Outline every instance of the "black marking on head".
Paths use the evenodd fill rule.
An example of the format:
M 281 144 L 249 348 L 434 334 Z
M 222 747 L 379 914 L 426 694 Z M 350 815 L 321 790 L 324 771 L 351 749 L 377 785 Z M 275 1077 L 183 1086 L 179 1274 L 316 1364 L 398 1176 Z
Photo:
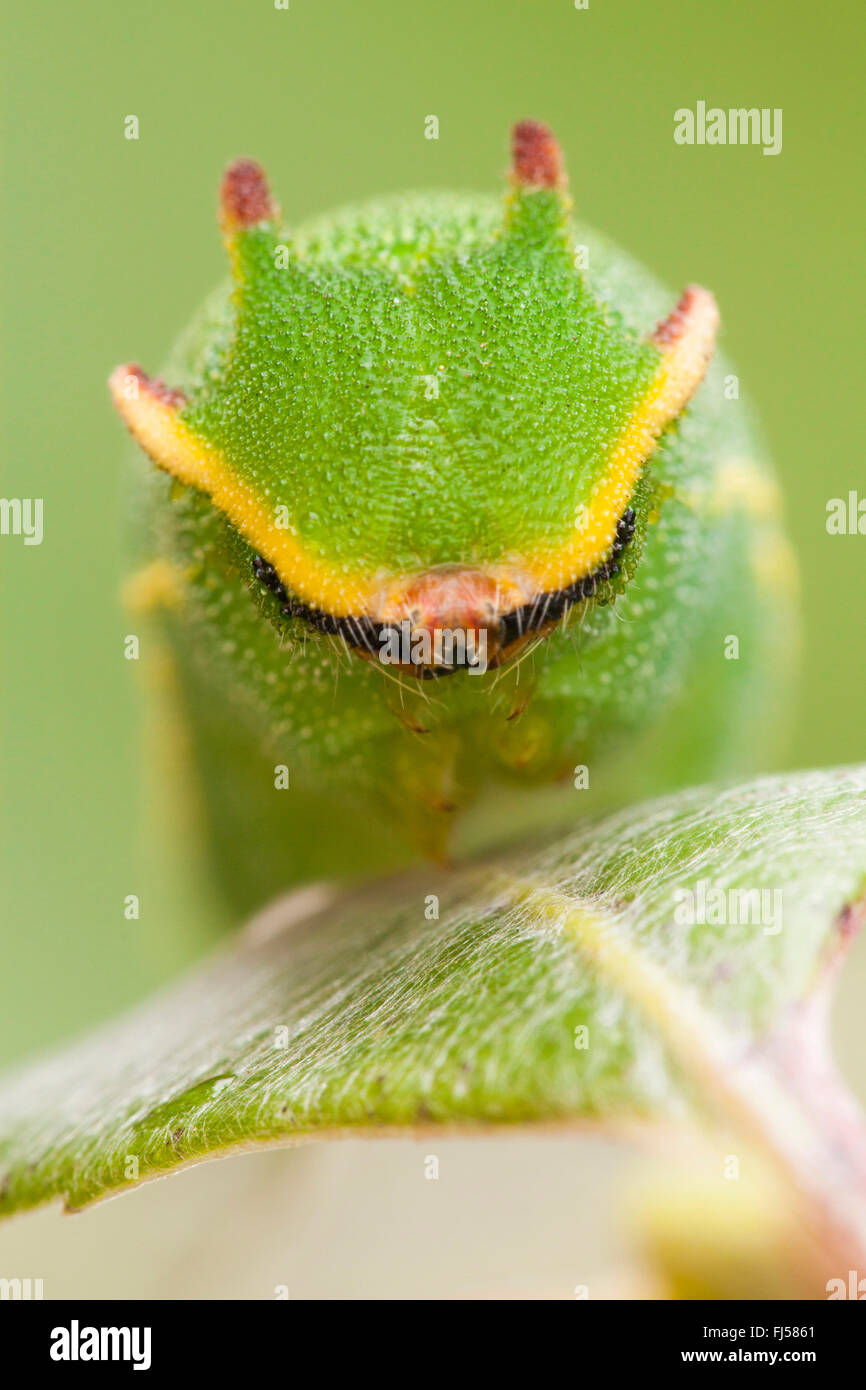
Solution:
M 619 574 L 621 568 L 620 559 L 633 538 L 636 528 L 636 516 L 633 507 L 628 507 L 618 523 L 615 540 L 608 559 L 589 574 L 562 589 L 542 593 L 531 603 L 511 611 L 501 619 L 504 647 L 521 637 L 552 625 L 564 617 L 570 608 L 581 602 L 594 597 L 601 584 Z
M 628 507 L 619 521 L 614 542 L 608 559 L 591 573 L 564 588 L 539 594 L 531 603 L 519 607 L 502 616 L 499 621 L 502 650 L 522 638 L 551 627 L 561 620 L 572 607 L 595 596 L 600 586 L 620 573 L 622 556 L 635 534 L 636 518 L 634 508 Z M 281 616 L 300 620 L 313 630 L 323 635 L 341 637 L 361 655 L 376 657 L 393 633 L 399 634 L 399 629 L 364 616 L 336 616 L 310 606 L 289 594 L 272 564 L 257 553 L 251 562 L 255 576 L 279 600 Z M 417 674 L 424 680 L 455 674 L 462 666 L 418 667 Z
M 374 654 L 376 649 L 370 646 L 371 641 L 383 640 L 389 629 L 365 617 L 338 617 L 308 605 L 288 593 L 274 567 L 263 556 L 256 554 L 253 559 L 253 570 L 258 580 L 279 599 L 281 616 L 288 618 L 295 618 L 305 623 L 312 629 L 324 635 L 343 636 L 352 646 L 361 647 Z

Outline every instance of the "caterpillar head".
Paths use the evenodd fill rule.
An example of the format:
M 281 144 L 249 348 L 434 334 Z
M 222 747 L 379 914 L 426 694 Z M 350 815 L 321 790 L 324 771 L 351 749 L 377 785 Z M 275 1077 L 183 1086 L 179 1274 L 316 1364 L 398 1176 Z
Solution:
M 513 130 L 510 184 L 502 216 L 494 225 L 454 200 L 402 201 L 333 225 L 331 233 L 293 238 L 284 228 L 260 166 L 243 159 L 229 166 L 221 188 L 221 224 L 232 268 L 232 291 L 225 323 L 182 392 L 127 364 L 110 379 L 115 401 L 129 429 L 157 466 L 207 495 L 249 547 L 251 574 L 276 596 L 275 620 L 342 637 L 366 660 L 388 659 L 420 677 L 508 661 L 533 634 L 548 632 L 576 607 L 608 598 L 626 581 L 622 561 L 643 521 L 634 498 L 660 436 L 693 395 L 713 350 L 718 311 L 709 292 L 690 286 L 665 322 L 637 337 L 594 295 L 576 248 L 560 148 L 545 126 L 525 120 Z

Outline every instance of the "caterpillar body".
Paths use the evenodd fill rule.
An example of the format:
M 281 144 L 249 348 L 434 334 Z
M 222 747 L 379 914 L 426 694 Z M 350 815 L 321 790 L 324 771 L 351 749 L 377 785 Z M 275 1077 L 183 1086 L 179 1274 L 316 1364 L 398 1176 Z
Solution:
M 118 410 L 146 455 L 137 488 L 140 566 L 131 590 L 152 611 L 171 663 L 172 685 L 203 798 L 212 859 L 236 909 L 245 910 L 288 883 L 325 874 L 381 871 L 424 854 L 442 858 L 550 819 L 576 814 L 574 768 L 587 769 L 595 807 L 768 762 L 794 639 L 792 566 L 778 517 L 778 494 L 729 366 L 713 351 L 719 318 L 712 294 L 691 285 L 676 303 L 634 262 L 573 219 L 560 150 L 547 127 L 526 120 L 515 127 L 506 200 L 421 194 L 349 209 L 288 233 L 258 165 L 237 160 L 224 176 L 219 208 L 233 276 L 186 331 L 160 379 L 128 363 L 111 375 Z

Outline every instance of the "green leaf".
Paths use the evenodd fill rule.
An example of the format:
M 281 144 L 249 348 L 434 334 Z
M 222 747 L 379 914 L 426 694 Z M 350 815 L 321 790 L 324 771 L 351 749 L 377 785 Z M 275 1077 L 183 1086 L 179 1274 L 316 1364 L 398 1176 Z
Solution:
M 309 893 L 273 905 L 226 951 L 118 1023 L 0 1080 L 0 1212 L 9 1213 L 60 1196 L 73 1208 L 191 1161 L 240 1147 L 337 1131 L 386 1131 L 415 1126 L 714 1116 L 743 1123 L 801 1170 L 826 1158 L 789 1060 L 807 1040 L 811 1056 L 822 1049 L 815 1020 L 838 950 L 860 913 L 866 869 L 866 768 L 770 779 L 733 790 L 700 789 L 581 826 L 552 846 L 452 874 L 430 870 L 316 907 Z M 760 921 L 731 921 L 759 901 L 739 892 L 762 893 Z M 713 889 L 723 894 L 725 922 L 713 923 Z

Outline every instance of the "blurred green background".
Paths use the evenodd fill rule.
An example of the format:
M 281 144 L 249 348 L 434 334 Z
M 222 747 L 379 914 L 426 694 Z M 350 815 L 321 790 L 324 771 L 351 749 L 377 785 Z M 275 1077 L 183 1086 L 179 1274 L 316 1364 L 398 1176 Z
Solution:
M 215 220 L 216 183 L 228 158 L 247 153 L 263 161 L 289 220 L 382 192 L 425 187 L 496 190 L 504 174 L 508 127 L 529 114 L 551 122 L 564 145 L 577 210 L 678 289 L 694 279 L 714 289 L 723 313 L 724 342 L 761 414 L 781 478 L 804 581 L 805 663 L 791 767 L 866 758 L 863 712 L 866 537 L 826 535 L 825 502 L 866 483 L 863 461 L 862 78 L 863 7 L 851 0 L 794 10 L 783 0 L 735 0 L 700 6 L 685 0 L 593 0 L 581 11 L 569 0 L 446 0 L 409 6 L 396 0 L 292 0 L 285 11 L 269 0 L 117 6 L 86 0 L 59 7 L 40 0 L 8 17 L 5 55 L 4 496 L 43 496 L 46 536 L 40 548 L 2 537 L 5 683 L 0 1061 L 6 1061 L 120 1009 L 174 971 L 201 946 L 184 901 L 162 898 L 140 853 L 142 730 L 137 665 L 123 660 L 124 617 L 116 598 L 124 568 L 123 431 L 109 406 L 104 379 L 115 362 L 134 359 L 155 370 L 193 309 L 225 271 Z M 784 151 L 773 159 L 756 147 L 680 147 L 673 142 L 673 110 L 704 99 L 709 105 L 784 108 Z M 848 983 L 839 1036 L 850 1066 L 863 1044 L 855 993 Z M 123 898 L 141 894 L 141 920 L 124 920 Z M 440 118 L 439 141 L 423 138 L 428 114 Z M 124 117 L 139 117 L 139 140 L 124 139 Z

